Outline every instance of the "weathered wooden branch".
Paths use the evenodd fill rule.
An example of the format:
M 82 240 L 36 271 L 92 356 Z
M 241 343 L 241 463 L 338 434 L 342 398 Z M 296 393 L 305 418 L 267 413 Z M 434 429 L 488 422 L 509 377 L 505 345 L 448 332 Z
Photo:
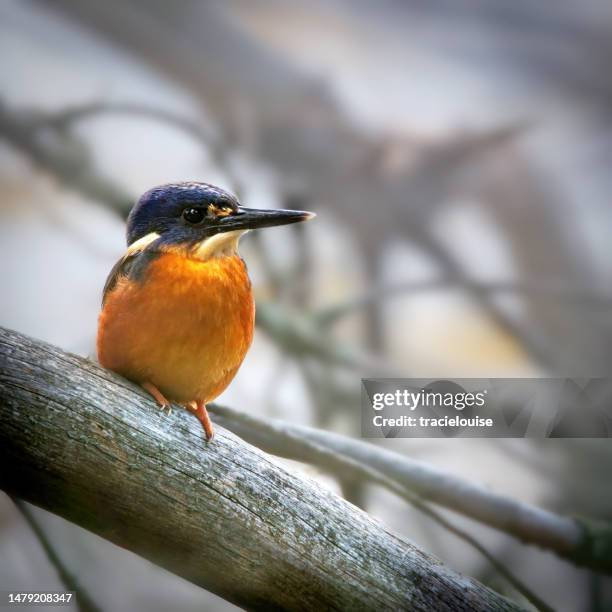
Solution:
M 412 545 L 390 534 L 368 515 L 310 481 L 284 470 L 262 453 L 220 427 L 213 443 L 205 445 L 198 423 L 182 409 L 167 417 L 136 387 L 91 362 L 0 327 L 0 488 L 56 513 L 144 557 L 229 600 L 250 609 L 319 609 L 514 610 L 518 606 L 469 578 L 458 575 Z
M 298 425 L 294 426 L 279 420 L 250 416 L 225 406 L 210 403 L 209 408 L 220 422 L 232 431 L 261 448 L 280 456 L 313 464 L 340 478 L 342 482 L 372 483 L 385 487 L 409 503 L 449 532 L 460 538 L 475 549 L 490 563 L 494 570 L 520 593 L 540 612 L 550 612 L 551 608 L 510 570 L 492 554 L 473 536 L 450 521 L 433 508 L 410 487 L 379 469 L 380 458 L 376 456 L 377 448 L 343 436 L 330 433 L 330 438 L 326 439 L 327 432 Z M 351 447 L 351 442 L 355 442 L 358 448 L 363 445 L 362 453 L 343 452 L 343 446 Z M 402 456 L 393 453 L 388 454 L 395 455 L 401 464 Z M 318 432 L 325 435 L 317 437 Z
M 209 408 L 220 423 L 247 441 L 268 452 L 283 457 L 312 464 L 343 478 L 365 479 L 386 487 L 399 495 L 403 491 L 442 506 L 515 537 L 523 542 L 550 550 L 574 563 L 608 574 L 612 574 L 612 526 L 608 523 L 559 515 L 530 504 L 513 499 L 429 465 L 369 443 L 338 434 L 282 421 L 252 416 L 228 407 L 214 405 Z

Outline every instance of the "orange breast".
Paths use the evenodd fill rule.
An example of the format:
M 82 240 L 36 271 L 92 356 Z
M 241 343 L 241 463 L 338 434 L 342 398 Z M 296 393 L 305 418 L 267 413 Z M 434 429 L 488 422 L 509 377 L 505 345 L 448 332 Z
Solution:
M 151 382 L 170 400 L 181 402 L 197 400 L 209 402 L 219 395 L 234 377 L 252 341 L 255 312 L 250 283 L 244 263 L 237 255 L 217 257 L 202 261 L 187 258 L 179 254 L 165 253 L 152 262 L 142 280 L 134 282 L 122 277 L 107 297 L 99 320 L 98 337 L 98 357 L 101 364 L 136 382 Z

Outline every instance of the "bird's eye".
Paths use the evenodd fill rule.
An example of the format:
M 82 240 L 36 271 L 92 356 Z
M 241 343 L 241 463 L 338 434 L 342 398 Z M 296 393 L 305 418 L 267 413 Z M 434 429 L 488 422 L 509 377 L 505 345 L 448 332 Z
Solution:
M 187 223 L 192 224 L 197 224 L 202 222 L 206 215 L 206 211 L 202 208 L 190 207 L 183 210 L 182 217 Z

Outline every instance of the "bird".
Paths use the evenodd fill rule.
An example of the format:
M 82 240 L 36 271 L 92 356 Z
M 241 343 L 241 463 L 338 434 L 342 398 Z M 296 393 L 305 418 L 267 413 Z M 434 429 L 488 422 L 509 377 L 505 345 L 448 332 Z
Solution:
M 196 416 L 202 425 L 207 443 L 213 439 L 214 431 L 206 406 L 223 392 L 234 378 L 252 342 L 255 317 L 255 303 L 245 262 L 237 252 L 240 236 L 251 230 L 306 221 L 316 216 L 308 211 L 246 208 L 242 206 L 236 196 L 214 185 L 202 182 L 177 182 L 154 187 L 140 197 L 129 213 L 126 230 L 127 250 L 112 269 L 104 285 L 101 311 L 99 315 L 96 345 L 98 360 L 102 366 L 138 384 L 155 399 L 161 408 L 170 411 L 172 402 L 180 404 Z

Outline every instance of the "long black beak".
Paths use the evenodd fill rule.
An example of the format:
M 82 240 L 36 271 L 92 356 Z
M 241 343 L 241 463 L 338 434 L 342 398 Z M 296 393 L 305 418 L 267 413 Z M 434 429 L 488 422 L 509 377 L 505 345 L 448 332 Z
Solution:
M 277 209 L 255 209 L 240 207 L 237 213 L 222 218 L 217 221 L 222 232 L 238 230 L 245 230 L 285 225 L 310 220 L 316 216 L 313 212 Z

